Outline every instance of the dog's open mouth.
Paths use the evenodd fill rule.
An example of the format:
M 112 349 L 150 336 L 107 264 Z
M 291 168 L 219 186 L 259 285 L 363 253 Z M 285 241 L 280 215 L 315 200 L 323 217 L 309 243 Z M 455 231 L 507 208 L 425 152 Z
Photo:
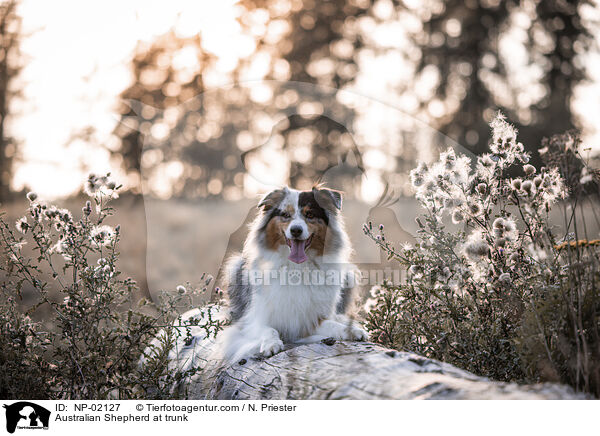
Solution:
M 287 258 L 292 261 L 299 264 L 304 262 L 307 260 L 306 251 L 311 244 L 313 235 L 311 234 L 308 238 L 304 240 L 296 239 L 288 239 L 286 236 L 286 242 L 290 249 L 290 254 Z

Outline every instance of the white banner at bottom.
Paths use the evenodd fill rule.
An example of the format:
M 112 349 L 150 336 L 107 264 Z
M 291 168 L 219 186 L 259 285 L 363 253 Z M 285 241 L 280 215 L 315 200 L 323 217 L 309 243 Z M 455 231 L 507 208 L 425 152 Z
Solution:
M 452 434 L 502 435 L 511 434 L 574 434 L 580 431 L 591 430 L 597 431 L 598 401 L 449 401 L 428 402 L 408 401 L 165 401 L 143 400 L 117 401 L 70 401 L 4 400 L 0 434 L 14 434 L 19 436 L 74 435 L 80 436 L 137 434 L 143 432 L 154 434 L 167 434 L 180 431 L 196 435 L 214 433 L 220 435 L 276 434 L 281 435 L 307 434 L 311 436 L 346 434 L 372 435 L 377 434 L 447 435 Z

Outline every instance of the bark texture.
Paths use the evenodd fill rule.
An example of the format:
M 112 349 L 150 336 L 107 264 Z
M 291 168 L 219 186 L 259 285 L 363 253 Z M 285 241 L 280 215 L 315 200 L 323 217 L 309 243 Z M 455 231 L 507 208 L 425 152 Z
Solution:
M 204 370 L 177 388 L 186 390 L 190 399 L 249 400 L 270 399 L 585 399 L 584 395 L 576 394 L 570 387 L 554 384 L 518 385 L 514 383 L 494 382 L 447 364 L 407 352 L 394 351 L 369 342 L 344 342 L 329 340 L 319 343 L 289 347 L 268 359 L 248 358 L 232 365 L 224 365 L 219 358 L 219 342 L 212 339 L 205 339 L 204 331 L 199 328 L 192 328 L 192 342 L 183 335 L 171 356 L 172 366 L 184 369 L 201 364 Z M 202 313 L 198 309 L 187 313 L 186 317 L 195 317 Z

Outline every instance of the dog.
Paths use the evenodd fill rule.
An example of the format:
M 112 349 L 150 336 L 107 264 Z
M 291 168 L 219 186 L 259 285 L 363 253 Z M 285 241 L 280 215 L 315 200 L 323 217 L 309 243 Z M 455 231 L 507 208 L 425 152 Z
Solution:
M 225 339 L 225 357 L 233 362 L 252 356 L 269 357 L 283 350 L 284 343 L 312 343 L 328 338 L 340 340 L 368 340 L 367 332 L 346 314 L 353 300 L 353 290 L 357 281 L 356 268 L 349 262 L 352 251 L 341 213 L 342 192 L 315 185 L 311 190 L 301 191 L 286 187 L 269 192 L 258 204 L 259 212 L 252 224 L 241 254 L 235 255 L 228 262 L 225 273 L 229 282 L 226 286 L 232 323 Z

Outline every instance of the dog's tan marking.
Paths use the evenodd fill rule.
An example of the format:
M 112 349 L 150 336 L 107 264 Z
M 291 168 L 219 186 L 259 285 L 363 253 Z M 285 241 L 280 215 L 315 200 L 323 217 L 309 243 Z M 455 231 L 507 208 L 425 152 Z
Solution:
M 304 327 L 301 333 L 302 338 L 303 337 L 307 337 L 313 335 L 318 327 L 328 318 L 319 316 L 314 323 L 310 323 L 313 325 L 308 325 Z
M 309 249 L 314 249 L 319 256 L 323 254 L 327 241 L 327 227 L 325 223 L 319 219 L 315 219 L 317 220 L 307 222 L 308 230 L 312 236 L 312 240 Z
M 288 223 L 284 221 L 279 217 L 273 217 L 269 222 L 266 229 L 266 245 L 268 249 L 274 250 L 278 249 L 280 245 L 286 244 L 284 233 L 286 227 Z

